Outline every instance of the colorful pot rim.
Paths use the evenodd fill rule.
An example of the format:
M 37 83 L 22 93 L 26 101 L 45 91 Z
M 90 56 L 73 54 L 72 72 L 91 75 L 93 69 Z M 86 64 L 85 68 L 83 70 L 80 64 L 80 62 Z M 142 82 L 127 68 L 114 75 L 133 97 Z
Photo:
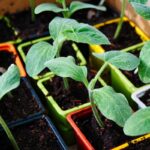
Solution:
M 136 28 L 135 29 L 136 32 L 140 37 L 142 41 L 148 41 L 150 39 L 137 25 L 126 17 L 123 18 L 124 21 L 128 21 L 131 26 Z M 89 47 L 91 51 L 97 53 L 101 53 L 105 52 L 105 51 L 102 46 L 98 45 L 90 45 Z M 107 21 L 106 22 L 95 25 L 94 27 L 99 28 L 106 25 L 119 22 L 120 18 L 115 18 L 117 19 L 114 19 Z
M 24 47 L 29 46 L 33 44 L 37 43 L 41 41 L 47 41 L 51 39 L 51 38 L 50 36 L 46 36 L 46 37 L 39 38 L 35 40 L 33 40 L 20 44 L 17 48 L 24 62 L 25 62 L 26 57 L 23 49 Z M 86 65 L 86 61 L 84 57 L 79 49 L 75 43 L 72 44 L 72 45 L 75 52 L 76 52 L 76 56 L 80 61 L 80 65 Z M 45 73 L 45 75 L 39 75 L 35 77 L 33 77 L 33 79 L 38 80 L 40 80 L 42 78 L 47 77 L 51 75 L 51 72 L 47 72 L 49 73 Z
M 35 91 L 26 77 L 24 77 L 20 79 L 26 84 L 26 85 L 28 89 L 28 91 L 29 89 L 31 93 L 34 98 L 36 103 L 38 106 L 40 111 L 38 112 L 36 112 L 27 116 L 23 118 L 18 119 L 13 121 L 8 122 L 8 125 L 12 126 L 13 125 L 18 124 L 22 124 L 26 122 L 30 122 L 30 120 L 34 120 L 34 117 L 35 119 L 38 115 L 39 116 L 45 112 L 45 109 L 41 102 L 40 98 L 39 97 Z
M 4 44 L 0 44 L 0 51 L 4 51 L 3 50 L 13 53 L 16 57 L 15 58 L 15 63 L 18 67 L 19 68 L 21 77 L 26 77 L 26 73 L 24 69 L 21 61 L 17 53 L 15 48 L 12 44 L 8 43 L 2 43 Z
M 131 96 L 134 101 L 138 104 L 139 108 L 146 108 L 147 106 L 140 100 L 139 96 L 141 96 L 140 92 L 141 93 L 144 92 L 150 89 L 150 85 L 146 85 L 144 86 L 143 86 L 139 88 L 134 92 L 133 92 Z

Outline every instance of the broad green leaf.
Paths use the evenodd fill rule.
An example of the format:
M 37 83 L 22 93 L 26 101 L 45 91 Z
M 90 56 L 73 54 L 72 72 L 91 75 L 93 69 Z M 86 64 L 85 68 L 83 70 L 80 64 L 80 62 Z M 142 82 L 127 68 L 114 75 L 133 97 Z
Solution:
M 139 59 L 140 57 L 140 64 L 138 68 L 138 73 L 140 78 L 143 83 L 150 83 L 150 42 L 147 42 L 143 47 L 141 51 L 140 55 Z
M 53 39 L 55 39 L 59 37 L 63 38 L 67 40 L 71 40 L 79 43 L 96 44 L 109 44 L 109 42 L 106 36 L 98 30 L 95 28 L 89 25 L 81 23 L 78 23 L 76 20 L 63 18 L 57 17 L 53 19 L 49 25 L 49 30 L 51 35 Z
M 129 2 L 134 2 L 143 4 L 147 3 L 148 0 L 129 0 Z
M 150 107 L 146 107 L 148 108 L 141 109 L 134 113 L 126 122 L 124 128 L 124 133 L 127 135 L 132 136 L 136 136 L 145 134 L 150 133 Z
M 45 63 L 46 66 L 55 74 L 62 77 L 69 77 L 77 81 L 78 81 L 82 82 L 86 84 L 87 80 L 87 70 L 85 66 L 79 66 L 75 64 L 75 61 L 73 57 L 71 56 L 67 56 L 69 57 L 61 57 L 53 59 Z
M 135 3 L 137 2 L 132 2 L 131 4 L 137 13 L 145 19 L 148 20 L 150 20 L 150 7 L 145 5 L 146 4 Z
M 59 37 L 62 36 L 60 37 L 65 38 L 63 34 L 63 32 L 72 28 L 72 27 L 77 25 L 78 24 L 76 20 L 72 19 L 68 19 L 57 17 L 56 17 L 50 22 L 49 27 L 49 31 L 51 36 L 54 40 Z
M 78 25 L 73 27 L 74 28 L 64 31 L 64 35 L 65 35 L 67 40 L 71 40 L 76 42 L 79 43 L 94 44 L 110 44 L 106 36 L 101 32 L 97 29 L 87 24 L 82 23 L 78 23 Z
M 127 99 L 126 98 L 123 94 L 119 93 L 116 93 L 113 89 L 113 88 L 109 86 L 106 86 L 101 88 L 93 90 L 92 98 L 93 98 L 95 103 L 97 107 L 104 116 L 109 119 L 113 121 L 120 126 L 123 127 L 126 121 L 132 114 L 132 110 L 128 103 Z
M 63 10 L 65 9 L 59 8 L 56 4 L 50 3 L 43 3 L 39 5 L 35 8 L 35 14 L 37 14 L 47 11 L 51 11 L 57 13 L 67 11 L 67 9 Z
M 0 98 L 1 100 L 3 96 L 12 90 L 19 86 L 20 82 L 20 73 L 18 67 L 16 65 L 12 64 L 5 73 L 3 73 L 0 77 Z
M 134 69 L 137 68 L 140 62 L 138 58 L 134 55 L 130 53 L 119 51 L 108 51 L 110 52 L 106 52 L 101 54 L 93 53 L 93 55 L 100 59 L 101 59 L 123 70 L 127 70 L 129 71 Z
M 70 11 L 70 16 L 77 11 L 83 9 L 91 8 L 103 11 L 106 11 L 106 7 L 102 6 L 96 6 L 91 4 L 85 3 L 78 1 L 73 1 L 70 6 L 69 13 Z
M 28 72 L 29 76 L 34 77 L 37 75 L 45 68 L 44 63 L 53 58 L 54 58 L 57 52 L 57 51 L 53 49 L 52 45 L 49 44 L 49 43 L 42 41 L 44 42 L 41 42 L 37 43 L 32 46 L 27 54 L 26 61 L 26 66 L 27 74 Z

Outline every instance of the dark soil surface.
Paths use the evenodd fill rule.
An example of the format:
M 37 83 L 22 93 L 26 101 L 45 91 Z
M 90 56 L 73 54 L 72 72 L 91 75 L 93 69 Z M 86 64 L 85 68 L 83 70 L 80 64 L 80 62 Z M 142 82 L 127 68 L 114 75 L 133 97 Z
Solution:
M 4 20 L 0 20 L 0 43 L 12 40 L 15 40 L 15 36 L 13 30 L 7 26 L 7 24 Z
M 138 72 L 134 71 L 136 70 L 132 71 L 123 71 L 122 69 L 122 72 L 133 84 L 134 85 L 137 87 L 140 87 L 144 85 L 144 83 L 142 83 L 138 75 Z M 135 50 L 134 52 L 130 52 L 133 54 L 138 57 L 139 57 L 140 51 L 136 50 L 138 51 Z
M 16 128 L 12 129 L 12 132 L 19 146 L 20 150 L 60 150 L 60 148 L 57 142 L 57 140 L 54 134 L 50 128 L 45 120 L 46 119 L 40 119 L 26 125 L 21 125 L 23 126 L 15 127 Z M 12 150 L 13 148 L 12 149 L 11 145 L 7 139 L 7 137 L 2 134 L 0 134 L 0 149 L 3 150 Z
M 46 82 L 44 84 L 46 88 L 49 92 L 49 94 L 53 96 L 53 97 L 61 108 L 64 110 L 78 106 L 85 103 L 89 101 L 88 95 L 88 91 L 87 90 L 82 83 L 73 81 L 72 79 L 68 79 L 69 84 L 69 88 L 68 90 L 64 89 L 64 86 L 62 78 L 56 76 L 56 77 L 53 78 L 52 81 L 49 80 Z M 92 79 L 95 74 L 96 73 L 90 72 L 88 76 L 89 79 Z M 98 83 L 97 82 L 97 87 L 101 87 L 102 86 Z
M 0 75 L 7 70 L 9 66 L 15 62 L 15 57 L 17 56 L 13 55 L 14 54 L 4 50 L 1 51 L 0 52 Z
M 141 93 L 139 97 L 142 102 L 147 106 L 150 106 L 150 90 L 148 90 L 146 91 L 142 93 Z
M 39 106 L 35 100 L 35 99 L 31 94 L 31 92 L 27 87 L 24 81 L 21 80 L 21 83 L 19 87 L 11 91 L 12 92 L 4 96 L 0 102 L 0 113 L 7 122 L 10 121 L 14 121 L 18 119 L 24 118 L 30 115 L 40 111 L 40 110 Z
M 42 13 L 38 15 L 36 15 L 36 18 L 34 22 L 31 19 L 31 13 L 29 9 L 28 11 L 24 11 L 16 14 L 10 15 L 7 16 L 10 18 L 12 24 L 17 31 L 18 32 L 18 36 L 24 39 L 24 40 L 29 39 L 36 36 L 41 36 L 46 32 L 48 32 L 48 25 L 51 20 L 56 16 L 55 14 L 50 12 L 46 13 Z
M 87 24 L 95 25 L 95 24 L 104 22 L 111 19 L 117 18 L 119 16 L 117 12 L 116 12 L 106 5 L 103 6 L 105 6 L 107 10 L 106 11 L 102 11 L 94 9 L 86 9 L 80 10 L 76 12 L 72 15 L 72 19 L 73 18 L 79 21 L 80 22 L 89 23 Z
M 100 128 L 97 123 L 95 119 L 91 114 L 90 116 L 78 119 L 75 119 L 76 124 L 78 125 L 80 129 L 84 134 L 86 137 L 96 150 L 110 150 L 110 149 L 120 145 L 121 144 L 123 144 L 125 142 L 130 141 L 131 138 L 126 136 L 123 134 L 123 130 L 113 122 L 104 118 L 102 118 L 105 126 L 105 128 Z
M 135 29 L 131 26 L 130 25 L 128 22 L 124 22 L 122 28 L 119 38 L 116 41 L 113 37 L 115 33 L 117 26 L 117 24 L 115 23 L 107 25 L 104 25 L 106 26 L 100 28 L 99 30 L 103 32 L 108 38 L 111 43 L 111 45 L 105 45 L 101 46 L 107 51 L 112 50 L 120 50 L 136 44 L 142 42 L 142 41 L 138 35 L 136 34 Z

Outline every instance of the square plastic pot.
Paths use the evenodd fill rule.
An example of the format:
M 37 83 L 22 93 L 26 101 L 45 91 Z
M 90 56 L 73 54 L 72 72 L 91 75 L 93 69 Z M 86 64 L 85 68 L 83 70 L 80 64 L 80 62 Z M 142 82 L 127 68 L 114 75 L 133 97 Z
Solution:
M 32 96 L 34 99 L 36 105 L 38 106 L 39 110 L 38 112 L 34 112 L 34 113 L 27 116 L 23 118 L 20 118 L 16 120 L 14 120 L 10 122 L 8 122 L 8 125 L 21 124 L 25 123 L 23 122 L 28 122 L 33 119 L 37 117 L 38 116 L 39 116 L 45 112 L 45 109 L 41 102 L 40 98 L 38 96 L 35 91 L 26 77 L 22 78 L 21 77 L 22 83 L 24 83 L 27 88 L 30 92 Z
M 31 46 L 36 43 L 40 42 L 41 41 L 47 41 L 51 40 L 51 37 L 49 36 L 45 37 L 39 38 L 38 39 L 29 41 L 21 44 L 17 47 L 19 48 L 17 48 L 21 56 L 21 57 L 25 63 L 26 56 L 25 51 L 25 49 L 26 47 Z M 78 48 L 76 44 L 74 47 L 74 50 L 76 54 L 76 56 L 80 63 L 80 65 L 86 65 L 86 61 L 80 50 Z M 40 79 L 48 76 L 51 75 L 51 72 L 47 72 L 49 73 L 45 73 L 44 75 L 39 75 L 33 78 L 36 80 L 39 80 Z
M 49 92 L 44 85 L 44 81 L 45 82 L 49 80 L 53 80 L 52 79 L 54 76 L 54 74 L 51 74 L 51 76 L 44 78 L 40 80 L 39 80 L 37 84 L 40 89 L 44 95 L 45 97 L 49 112 L 49 113 L 53 119 L 54 119 L 56 124 L 63 136 L 67 144 L 69 145 L 73 143 L 74 143 L 74 137 L 72 129 L 66 118 L 67 115 L 72 112 L 79 110 L 88 106 L 90 106 L 90 102 L 88 102 L 79 106 L 74 107 L 66 110 L 61 109 L 60 107 L 54 99 L 50 94 L 50 90 Z M 104 86 L 106 84 L 103 80 L 99 78 L 99 81 L 102 86 Z
M 70 113 L 67 117 L 68 122 L 69 122 L 73 129 L 75 133 L 77 144 L 79 148 L 79 149 L 86 150 L 95 150 L 94 148 L 83 133 L 79 128 L 77 124 L 76 124 L 74 120 L 76 119 L 80 119 L 88 117 L 92 112 L 91 107 L 86 107 L 88 108 L 85 108 L 81 110 L 79 110 L 75 112 Z M 129 147 L 131 143 L 134 144 L 139 143 L 137 142 L 142 142 L 143 140 L 150 139 L 150 134 L 143 136 L 133 140 L 129 142 L 127 142 L 119 146 L 112 148 L 112 150 L 120 150 L 125 149 Z
M 20 124 L 17 123 L 9 126 L 12 131 L 13 131 L 13 129 L 17 128 L 18 131 L 19 129 L 22 125 L 25 126 L 29 124 L 29 125 L 33 125 L 31 124 L 35 121 L 39 121 L 38 120 L 42 119 L 46 121 L 48 126 L 52 131 L 55 136 L 56 136 L 56 141 L 58 145 L 60 150 L 66 150 L 68 149 L 64 141 L 59 133 L 53 123 L 49 117 L 44 115 L 39 115 L 41 116 L 38 116 L 29 120 L 28 122 L 25 121 Z M 1 131 L 2 133 L 2 128 Z
M 150 85 L 145 85 L 147 86 L 144 86 L 138 89 L 134 92 L 133 92 L 131 96 L 134 101 L 138 104 L 138 107 L 142 109 L 142 108 L 146 108 L 147 107 L 140 99 L 141 95 L 142 97 L 143 95 L 146 91 L 150 90 Z

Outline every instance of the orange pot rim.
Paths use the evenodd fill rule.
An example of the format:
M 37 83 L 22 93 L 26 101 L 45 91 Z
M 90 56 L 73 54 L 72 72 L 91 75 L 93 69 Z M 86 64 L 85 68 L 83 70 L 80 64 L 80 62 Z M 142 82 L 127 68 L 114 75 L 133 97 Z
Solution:
M 73 120 L 72 117 L 74 115 L 85 110 L 88 111 L 92 111 L 90 108 L 92 107 L 87 107 L 85 108 L 84 108 L 80 110 L 73 112 L 67 115 L 67 120 L 70 124 L 77 135 L 82 141 L 85 146 L 87 150 L 94 150 L 94 148 L 91 144 L 87 139 L 85 136 L 78 127 Z
M 20 59 L 18 54 L 17 53 L 16 49 L 15 48 L 12 44 L 8 43 L 2 43 L 4 44 L 0 44 L 0 51 L 4 50 L 5 51 L 11 52 L 12 53 L 16 56 L 15 59 L 15 63 L 18 67 L 20 72 L 20 76 L 22 77 L 26 77 L 26 73 L 22 63 Z

